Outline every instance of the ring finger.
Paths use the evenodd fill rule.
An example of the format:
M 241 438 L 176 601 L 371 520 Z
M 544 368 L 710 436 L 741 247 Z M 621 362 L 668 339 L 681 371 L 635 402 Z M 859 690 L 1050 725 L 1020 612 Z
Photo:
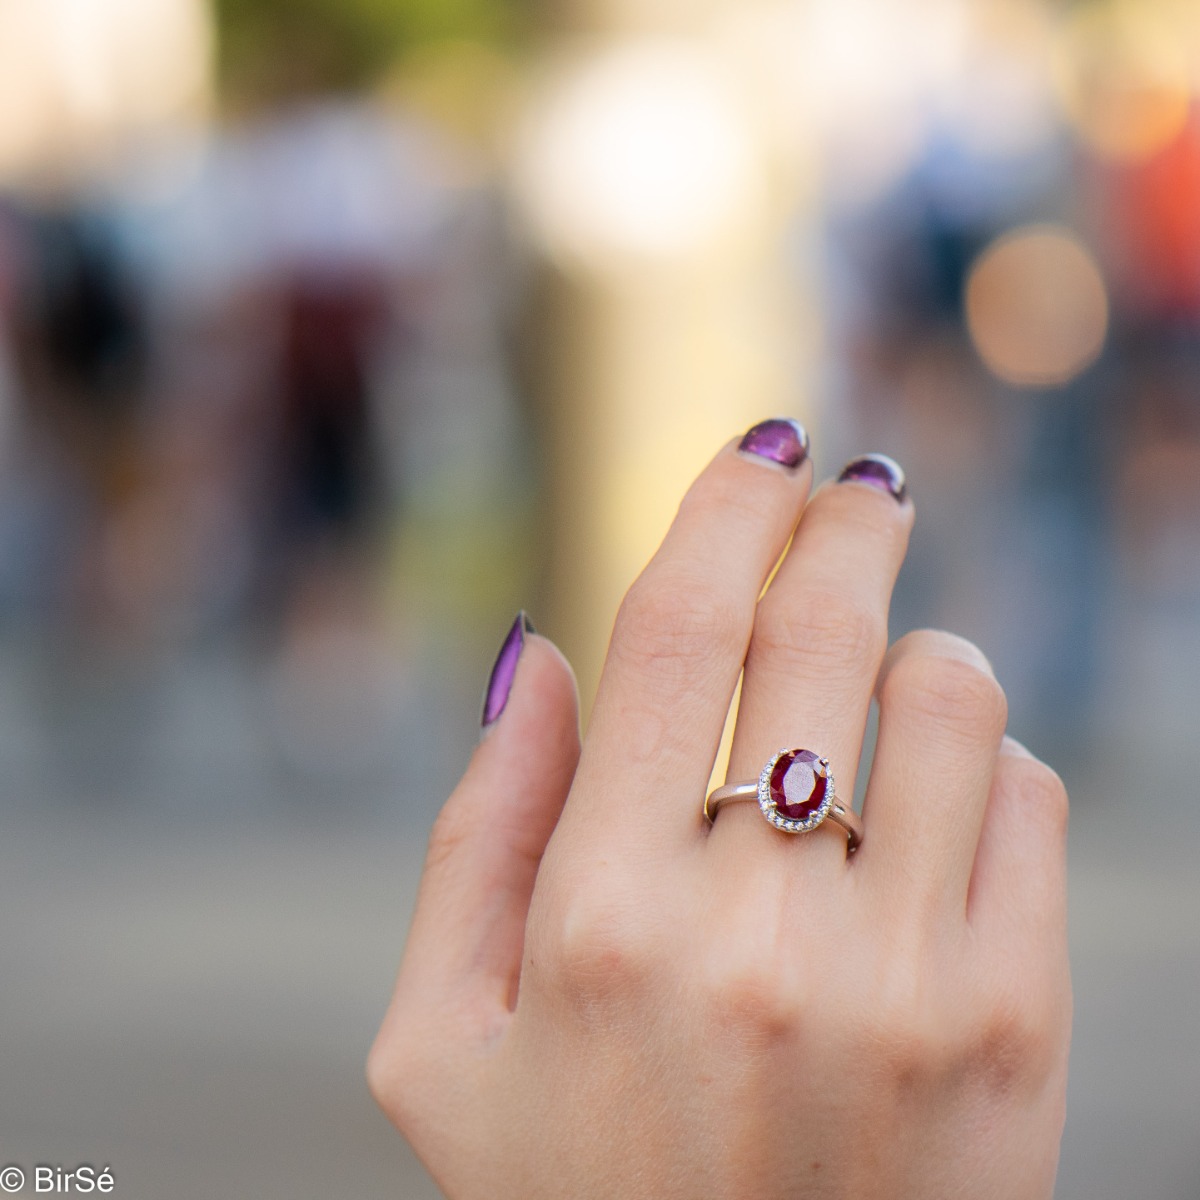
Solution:
M 882 456 L 871 456 L 849 463 L 837 481 L 818 490 L 806 508 L 790 549 L 757 608 L 728 773 L 731 783 L 756 779 L 764 763 L 780 748 L 806 748 L 827 759 L 844 804 L 850 805 L 875 680 L 886 648 L 888 611 L 894 583 L 905 553 L 914 515 L 899 466 Z M 723 809 L 718 823 L 722 839 L 765 836 L 761 816 L 752 802 Z M 830 862 L 845 860 L 845 835 L 835 827 L 806 842 L 824 845 Z

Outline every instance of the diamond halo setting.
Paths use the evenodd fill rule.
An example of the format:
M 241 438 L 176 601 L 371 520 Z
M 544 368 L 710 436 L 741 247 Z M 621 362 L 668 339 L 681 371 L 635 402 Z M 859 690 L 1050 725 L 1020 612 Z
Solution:
M 808 832 L 818 827 L 828 816 L 835 802 L 836 790 L 828 759 L 804 749 L 783 748 L 764 765 L 758 781 L 758 804 L 765 818 L 779 830 L 790 833 Z

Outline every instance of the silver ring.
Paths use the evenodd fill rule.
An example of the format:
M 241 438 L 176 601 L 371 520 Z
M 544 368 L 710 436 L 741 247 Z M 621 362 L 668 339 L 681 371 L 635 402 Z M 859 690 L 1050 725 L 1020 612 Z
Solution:
M 727 784 L 714 790 L 705 800 L 704 817 L 712 824 L 723 805 L 744 800 L 756 800 L 764 817 L 779 830 L 792 834 L 809 832 L 828 820 L 840 826 L 848 837 L 848 852 L 854 851 L 863 841 L 863 826 L 858 816 L 838 799 L 829 760 L 805 749 L 782 749 L 765 764 L 757 781 Z

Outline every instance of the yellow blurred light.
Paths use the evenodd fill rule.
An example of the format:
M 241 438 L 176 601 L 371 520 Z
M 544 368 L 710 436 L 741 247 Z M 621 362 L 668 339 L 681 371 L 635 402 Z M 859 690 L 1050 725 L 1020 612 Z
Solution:
M 384 99 L 395 101 L 411 112 L 424 115 L 468 147 L 489 156 L 498 150 L 497 139 L 512 121 L 517 82 L 515 65 L 491 47 L 468 41 L 450 41 L 420 46 L 399 64 L 382 89 Z
M 1101 157 L 1125 161 L 1146 159 L 1161 150 L 1179 136 L 1187 122 L 1191 100 L 1192 71 L 1187 45 L 1173 24 L 1145 0 L 1114 2 L 1081 9 L 1065 21 L 1060 42 L 1058 74 L 1066 110 L 1085 143 Z
M 697 47 L 665 40 L 630 44 L 603 52 L 563 74 L 544 92 L 519 131 L 514 157 L 515 189 L 532 229 L 550 255 L 564 264 L 602 269 L 630 261 L 676 260 L 688 257 L 748 223 L 761 211 L 766 196 L 758 167 L 754 130 L 735 88 L 717 64 Z
M 1044 225 L 1020 228 L 998 239 L 983 253 L 972 268 L 967 286 L 966 311 L 969 333 L 984 363 L 1001 379 L 1020 386 L 1055 386 L 1068 382 L 1096 360 L 1102 350 L 1108 328 L 1109 308 L 1106 286 L 1093 254 L 1066 228 Z
M 1187 61 L 1191 90 L 1194 96 L 1200 93 L 1200 6 L 1193 0 L 1157 0 L 1155 7 L 1163 23 L 1169 27 Z

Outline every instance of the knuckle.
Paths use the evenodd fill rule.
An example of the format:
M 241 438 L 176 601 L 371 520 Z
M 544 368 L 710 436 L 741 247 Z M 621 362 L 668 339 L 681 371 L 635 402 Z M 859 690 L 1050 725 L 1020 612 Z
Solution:
M 835 590 L 807 590 L 798 596 L 773 599 L 770 594 L 760 605 L 753 638 L 752 654 L 793 657 L 799 652 L 819 667 L 844 670 L 847 664 L 874 663 L 882 651 L 887 636 L 882 615 L 867 604 Z
M 966 1074 L 971 1078 L 981 1082 L 991 1091 L 1006 1093 L 1016 1090 L 1024 1080 L 1041 1081 L 1051 1069 L 1059 1056 L 1061 1039 L 1051 1004 L 1044 1003 L 1035 989 L 1019 990 L 1012 986 L 995 991 L 984 1017 L 969 1040 L 964 1053 Z
M 944 1047 L 930 1030 L 913 1021 L 902 1023 L 894 1020 L 886 1024 L 876 1024 L 871 1031 L 870 1054 L 878 1072 L 889 1089 L 905 1094 L 917 1093 L 942 1075 L 941 1065 L 946 1056 Z
M 710 1000 L 712 1016 L 719 1026 L 757 1042 L 776 1043 L 788 1039 L 802 1024 L 802 1010 L 796 996 L 784 989 L 764 971 L 745 970 L 728 972 L 718 987 L 714 988 Z
M 370 1093 L 379 1107 L 389 1114 L 392 1110 L 398 1093 L 397 1083 L 400 1076 L 397 1070 L 392 1047 L 382 1032 L 376 1038 L 370 1049 L 366 1063 L 366 1078 Z
M 742 470 L 735 473 L 709 471 L 697 478 L 684 494 L 679 506 L 679 517 L 709 526 L 717 522 L 740 529 L 762 527 L 763 521 L 766 489 L 781 482 L 772 472 L 754 472 L 753 479 L 759 486 L 749 486 Z
M 681 573 L 646 572 L 631 587 L 621 605 L 614 628 L 613 645 L 616 652 L 640 665 L 673 673 L 693 670 L 697 664 L 740 652 L 744 642 L 745 615 L 740 605 L 716 591 L 709 582 L 697 581 Z
M 957 657 L 945 657 L 937 655 L 914 655 L 900 659 L 885 677 L 880 698 L 884 705 L 901 706 L 922 723 L 943 729 L 966 741 L 993 739 L 998 742 L 1007 724 L 1007 702 L 1004 692 L 992 675 L 980 666 Z
M 1010 760 L 1006 764 L 1007 783 L 1025 802 L 1023 806 L 1038 823 L 1038 827 L 1060 839 L 1065 839 L 1069 820 L 1069 797 L 1064 783 L 1053 769 L 1037 760 Z
M 907 524 L 898 505 L 878 505 L 875 497 L 868 497 L 862 490 L 827 484 L 818 490 L 809 506 L 809 510 L 819 510 L 823 520 L 836 525 L 840 533 L 853 539 L 855 543 L 870 547 L 890 560 L 900 556 L 907 542 Z
M 371 1045 L 366 1064 L 366 1077 L 369 1090 L 376 1103 L 400 1128 L 404 1128 L 420 1095 L 425 1091 L 429 1074 L 428 1051 L 429 1039 L 419 1035 L 417 1025 L 390 1018 Z
M 551 985 L 577 1008 L 587 1011 L 597 1005 L 640 993 L 653 968 L 655 957 L 645 925 L 634 920 L 627 903 L 619 903 L 610 897 L 621 893 L 616 887 L 600 895 L 591 890 L 576 894 L 564 903 L 544 949 L 548 959 Z
M 948 1050 L 945 1034 L 933 1015 L 935 1011 L 921 972 L 915 968 L 916 958 L 900 955 L 886 973 L 872 998 L 869 1017 L 865 1018 L 866 1039 L 874 1059 L 883 1069 L 892 1083 L 902 1088 L 910 1088 L 939 1072 Z
M 802 985 L 777 952 L 724 946 L 710 957 L 704 979 L 706 1007 L 716 1025 L 741 1039 L 760 1044 L 774 1044 L 791 1038 L 806 1019 Z
M 880 1085 L 898 1094 L 918 1094 L 924 1091 L 949 1088 L 993 1095 L 1018 1093 L 1022 1088 L 1039 1086 L 1062 1061 L 1070 1026 L 1069 987 L 1062 1002 L 1063 989 L 1032 982 L 1022 973 L 991 971 L 951 997 L 930 981 L 929 957 L 898 953 L 879 972 L 879 980 L 859 1018 L 862 1045 L 877 1068 Z
M 426 872 L 438 872 L 459 857 L 461 851 L 471 838 L 473 826 L 471 819 L 452 798 L 440 811 L 431 829 L 426 852 L 425 866 Z

